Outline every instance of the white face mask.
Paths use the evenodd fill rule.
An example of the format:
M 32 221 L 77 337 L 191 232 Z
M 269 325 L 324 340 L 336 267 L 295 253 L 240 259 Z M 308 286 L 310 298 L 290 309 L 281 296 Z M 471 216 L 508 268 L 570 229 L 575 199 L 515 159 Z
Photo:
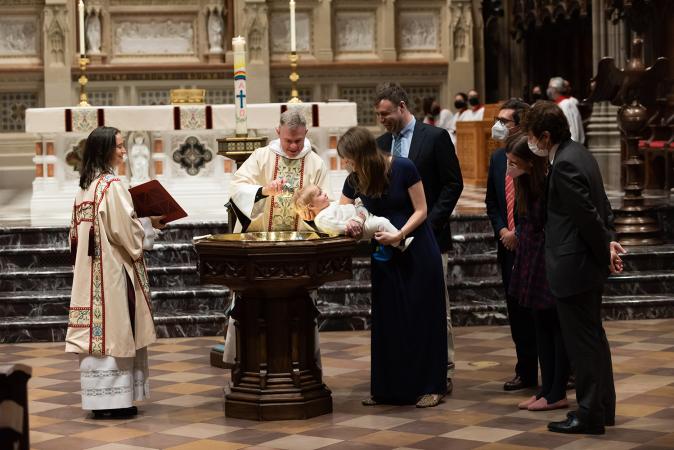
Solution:
M 506 170 L 506 175 L 511 177 L 513 179 L 518 177 L 525 173 L 525 171 L 517 166 L 513 166 L 509 165 Z
M 543 149 L 539 148 L 537 143 L 535 143 L 530 139 L 529 138 L 528 143 L 529 149 L 537 156 L 541 157 L 545 157 L 548 156 L 549 150 L 547 149 Z
M 500 121 L 496 121 L 492 127 L 491 131 L 491 135 L 493 139 L 500 141 L 506 140 L 509 131 L 505 124 Z

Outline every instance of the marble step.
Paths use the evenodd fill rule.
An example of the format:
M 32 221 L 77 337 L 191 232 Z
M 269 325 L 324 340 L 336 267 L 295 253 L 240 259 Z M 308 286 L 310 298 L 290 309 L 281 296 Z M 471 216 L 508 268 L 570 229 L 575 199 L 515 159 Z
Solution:
M 68 316 L 64 315 L 56 316 L 43 316 L 38 319 L 28 316 L 12 317 L 8 318 L 4 317 L 0 318 L 0 343 L 39 342 L 43 341 L 57 342 L 65 340 Z M 182 337 L 223 335 L 225 316 L 222 312 L 210 312 L 208 313 L 185 313 L 181 314 L 163 313 L 158 313 L 154 315 L 155 326 L 157 337 Z
M 34 268 L 45 268 L 63 266 L 71 264 L 70 248 L 65 246 L 49 247 L 41 245 L 25 245 L 0 248 L 0 270 L 10 270 Z M 153 249 L 145 252 L 145 260 L 148 267 L 179 263 L 196 265 L 198 258 L 192 241 L 178 242 L 166 242 L 160 241 L 155 244 Z
M 157 288 L 152 290 L 152 305 L 154 313 L 194 313 L 223 312 L 229 303 L 229 289 L 220 286 L 212 285 L 210 286 L 197 286 L 184 289 L 167 289 Z M 20 316 L 33 317 L 67 315 L 70 301 L 70 289 L 44 292 L 30 292 L 0 293 L 0 317 L 13 317 Z
M 52 247 L 67 247 L 69 227 L 52 227 L 0 227 L 0 248 L 9 246 L 30 245 L 38 245 Z M 202 222 L 180 223 L 174 223 L 168 224 L 159 237 L 158 241 L 169 242 L 182 241 L 189 242 L 195 236 L 209 234 L 224 233 L 228 229 L 225 221 L 204 221 Z
M 0 292 L 52 291 L 57 290 L 66 290 L 71 287 L 72 279 L 72 267 L 35 268 L 14 270 L 5 270 L 0 273 Z M 168 265 L 170 266 L 151 267 L 147 269 L 151 287 L 182 288 L 199 285 L 199 276 L 195 265 Z
M 478 213 L 474 214 L 464 213 L 456 213 L 452 215 L 450 222 L 450 227 L 453 234 L 478 233 L 493 233 L 493 229 L 486 213 Z
M 493 232 L 477 232 L 475 233 L 452 234 L 452 248 L 449 254 L 454 256 L 467 255 L 482 254 L 494 252 L 498 246 L 495 238 Z

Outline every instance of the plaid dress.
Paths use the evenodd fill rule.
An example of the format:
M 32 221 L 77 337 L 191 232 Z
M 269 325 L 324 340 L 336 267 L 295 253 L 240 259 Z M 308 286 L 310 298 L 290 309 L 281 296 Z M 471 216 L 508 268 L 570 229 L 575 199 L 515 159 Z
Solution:
M 545 239 L 544 232 L 546 199 L 542 196 L 537 200 L 528 205 L 526 216 L 519 216 L 518 231 L 518 240 L 514 263 L 509 288 L 509 294 L 518 299 L 521 306 L 536 309 L 547 309 L 555 306 L 555 301 L 548 284 L 545 267 Z

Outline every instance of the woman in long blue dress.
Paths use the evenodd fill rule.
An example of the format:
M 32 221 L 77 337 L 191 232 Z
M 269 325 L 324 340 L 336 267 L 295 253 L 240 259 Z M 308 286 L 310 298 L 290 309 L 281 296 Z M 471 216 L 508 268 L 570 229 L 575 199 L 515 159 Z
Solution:
M 387 262 L 374 257 L 371 260 L 372 298 L 371 365 L 371 398 L 364 401 L 365 406 L 379 403 L 394 404 L 416 404 L 420 407 L 436 406 L 447 392 L 447 335 L 444 285 L 441 255 L 432 231 L 426 220 L 427 210 L 422 182 L 414 164 L 406 158 L 394 158 L 378 149 L 373 135 L 365 128 L 355 127 L 348 130 L 339 140 L 337 150 L 344 163 L 353 171 L 345 182 L 340 203 L 352 203 L 358 196 L 370 213 L 388 218 L 400 231 L 396 233 L 380 231 L 374 235 L 380 245 L 389 245 L 411 236 L 415 239 L 405 251 L 393 250 L 391 258 Z

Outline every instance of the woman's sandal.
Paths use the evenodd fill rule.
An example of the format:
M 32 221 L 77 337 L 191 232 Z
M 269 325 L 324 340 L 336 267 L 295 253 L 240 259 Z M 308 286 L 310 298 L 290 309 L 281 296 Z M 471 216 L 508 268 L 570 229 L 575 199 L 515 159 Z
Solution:
M 434 407 L 438 405 L 443 397 L 442 395 L 438 394 L 426 394 L 419 398 L 416 404 L 416 407 L 421 408 Z
M 369 399 L 362 400 L 362 402 L 361 402 L 363 406 L 374 406 L 379 404 L 377 401 L 372 398 L 367 398 Z

